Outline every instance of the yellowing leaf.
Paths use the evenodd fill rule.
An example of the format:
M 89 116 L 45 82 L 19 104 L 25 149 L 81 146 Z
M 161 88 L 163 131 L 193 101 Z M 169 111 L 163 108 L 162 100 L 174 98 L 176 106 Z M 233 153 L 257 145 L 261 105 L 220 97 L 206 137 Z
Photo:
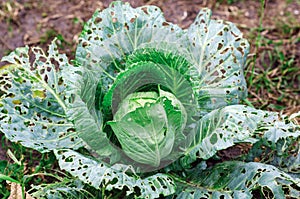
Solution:
M 42 99 L 46 98 L 46 95 L 44 91 L 42 90 L 34 90 L 33 93 L 33 97 L 36 98 L 41 98 Z
M 12 103 L 16 105 L 17 105 L 21 104 L 21 100 L 13 100 Z

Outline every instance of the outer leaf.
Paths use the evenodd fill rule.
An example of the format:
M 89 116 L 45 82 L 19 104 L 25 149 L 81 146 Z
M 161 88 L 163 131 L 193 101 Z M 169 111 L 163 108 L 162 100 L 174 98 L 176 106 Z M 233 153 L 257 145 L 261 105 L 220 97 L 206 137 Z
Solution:
M 110 79 L 110 76 L 115 76 L 115 72 L 123 69 L 122 64 L 119 62 L 123 61 L 126 55 L 131 53 L 139 46 L 144 43 L 159 42 L 159 41 L 174 42 L 177 40 L 177 35 L 182 33 L 182 30 L 177 26 L 166 22 L 159 8 L 152 6 L 141 7 L 134 9 L 127 3 L 123 3 L 118 1 L 112 3 L 109 8 L 106 9 L 101 12 L 97 12 L 93 15 L 92 19 L 88 21 L 80 38 L 76 53 L 76 58 L 80 63 L 80 64 L 98 71 L 103 72 L 102 77 Z M 112 82 L 109 83 L 104 80 L 105 83 L 111 84 Z M 103 85 L 105 87 L 110 85 Z
M 248 163 L 233 161 L 225 162 L 218 164 L 212 168 L 198 173 L 195 170 L 190 177 L 190 182 L 187 188 L 176 198 L 198 198 L 203 197 L 208 198 L 212 197 L 213 198 L 253 198 L 253 191 L 258 190 L 264 195 L 264 198 L 277 198 L 279 199 L 288 197 L 293 198 L 298 198 L 300 194 L 300 183 L 299 179 L 295 179 L 273 166 L 254 162 Z
M 248 160 L 253 161 L 253 158 L 259 157 L 263 154 L 264 156 L 263 161 L 276 166 L 283 170 L 293 173 L 299 173 L 300 169 L 300 126 L 295 124 L 283 117 L 278 121 L 279 114 L 274 114 L 273 117 L 265 118 L 261 125 L 260 130 L 256 133 L 263 134 L 261 140 L 255 144 L 251 150 L 248 155 Z M 262 150 L 262 146 L 264 146 L 265 150 Z M 267 156 L 264 154 L 268 154 Z
M 236 104 L 242 99 L 246 97 L 247 89 L 244 77 L 243 66 L 249 50 L 249 45 L 247 41 L 242 38 L 242 34 L 233 23 L 227 22 L 220 20 L 211 20 L 211 11 L 208 9 L 202 9 L 199 13 L 193 24 L 188 28 L 187 35 L 189 42 L 189 47 L 188 47 L 190 54 L 187 56 L 194 67 L 190 69 L 190 74 L 194 82 L 194 88 L 198 95 L 198 100 L 200 109 L 203 115 L 204 114 L 210 111 L 227 105 Z
M 158 174 L 142 179 L 138 177 L 133 174 L 131 175 L 127 174 L 127 172 L 133 172 L 132 167 L 118 164 L 108 167 L 105 163 L 101 162 L 97 162 L 91 159 L 71 150 L 64 150 L 62 151 L 56 151 L 56 155 L 59 161 L 59 164 L 61 168 L 69 172 L 74 176 L 96 188 L 99 189 L 104 187 L 106 190 L 119 189 L 121 190 L 127 188 L 127 195 L 134 194 L 138 198 L 158 198 L 160 194 L 166 196 L 171 194 L 175 192 L 175 185 L 172 179 L 166 175 L 162 174 Z M 140 194 L 134 191 L 136 189 L 140 190 Z
M 35 191 L 31 194 L 34 198 L 45 199 L 55 199 L 62 198 L 75 199 L 79 199 L 77 198 L 83 199 L 98 198 L 100 194 L 98 192 L 98 197 L 95 192 L 93 194 L 86 190 L 86 188 L 85 184 L 81 181 L 77 179 L 71 179 L 63 178 L 65 179 L 61 182 L 55 182 L 51 184 L 42 184 L 37 186 L 33 185 L 32 184 L 32 189 Z
M 217 151 L 228 148 L 236 143 L 241 142 L 255 142 L 258 140 L 252 138 L 259 122 L 263 118 L 266 113 L 265 112 L 241 105 L 233 105 L 219 109 L 215 110 L 201 118 L 199 122 L 196 136 L 193 141 L 194 141 L 191 148 L 187 150 L 187 156 L 183 158 L 186 159 L 191 158 L 192 160 L 196 160 L 197 156 L 204 159 L 207 159 L 215 155 Z
M 277 113 L 260 110 L 257 110 L 253 108 L 241 105 L 232 105 L 234 106 L 229 106 L 213 111 L 202 118 L 199 122 L 197 133 L 194 142 L 182 160 L 186 163 L 196 160 L 197 156 L 200 158 L 207 159 L 213 156 L 218 151 L 234 145 L 235 143 L 246 142 L 255 143 L 260 139 L 255 135 L 267 133 L 263 136 L 268 137 L 269 141 L 272 141 L 273 145 L 276 145 L 278 140 L 273 137 L 277 135 L 276 133 L 281 130 L 281 138 L 293 137 L 294 139 L 300 137 L 299 127 L 291 123 L 287 123 L 281 122 Z M 283 129 L 288 130 L 285 133 Z M 273 124 L 281 124 L 278 126 Z
M 43 152 L 58 148 L 77 148 L 82 146 L 82 142 L 75 134 L 73 124 L 67 120 L 66 113 L 70 98 L 69 85 L 65 84 L 66 80 L 62 73 L 68 73 L 65 67 L 71 67 L 68 63 L 66 56 L 58 53 L 55 43 L 53 42 L 49 47 L 48 56 L 39 48 L 33 48 L 32 51 L 36 58 L 31 66 L 28 53 L 28 47 L 17 49 L 8 56 L 3 58 L 2 61 L 7 61 L 13 64 L 10 68 L 1 70 L 2 80 L 0 83 L 5 90 L 5 95 L 2 97 L 0 111 L 0 129 L 11 141 L 20 142 L 25 146 L 30 147 Z
M 280 140 L 288 138 L 288 137 L 296 139 L 297 138 L 300 136 L 300 126 L 286 120 L 287 119 L 282 118 L 282 120 L 278 120 L 276 117 L 275 119 L 271 118 L 269 118 L 269 121 L 267 120 L 264 121 L 265 125 L 265 132 L 263 136 L 263 138 L 270 142 L 274 144 L 278 142 Z M 284 147 L 282 151 L 285 151 Z M 275 114 L 278 115 L 278 114 L 279 113 Z M 272 119 L 274 120 L 272 121 L 271 119 Z
M 255 143 L 245 158 L 246 161 L 260 160 L 260 162 L 270 164 L 290 174 L 294 174 L 300 176 L 300 150 L 299 146 L 300 142 L 299 143 L 300 135 L 297 139 L 293 139 L 290 137 L 286 137 L 280 140 L 276 143 L 269 142 L 264 139 L 259 140 L 261 141 Z
M 77 78 L 75 82 L 70 82 L 70 84 L 74 85 L 72 91 L 74 98 L 71 103 L 68 111 L 68 115 L 70 120 L 74 121 L 74 126 L 78 132 L 78 136 L 94 151 L 96 151 L 98 155 L 103 157 L 107 157 L 112 154 L 115 156 L 110 159 L 118 158 L 114 155 L 118 155 L 117 151 L 111 144 L 105 132 L 103 132 L 103 117 L 101 112 L 96 109 L 95 103 L 98 79 L 93 71 L 79 67 L 74 69 L 75 70 L 74 75 L 77 75 Z
M 225 191 L 221 190 L 213 190 L 204 188 L 196 187 L 189 187 L 184 190 L 185 191 L 180 192 L 176 198 L 179 199 L 192 199 L 209 198 L 213 198 L 233 199 L 237 199 L 241 198 L 245 199 L 249 199 L 253 198 L 251 194 L 248 191 L 240 190 Z

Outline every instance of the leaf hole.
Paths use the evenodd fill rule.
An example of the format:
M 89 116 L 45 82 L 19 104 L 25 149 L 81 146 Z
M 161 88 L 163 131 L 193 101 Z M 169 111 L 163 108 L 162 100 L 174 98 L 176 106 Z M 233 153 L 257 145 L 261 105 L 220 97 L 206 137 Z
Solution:
M 238 47 L 237 49 L 243 56 L 244 54 L 242 47 Z
M 229 48 L 225 48 L 221 53 L 222 54 L 226 54 L 224 53 L 228 52 Z
M 128 30 L 129 30 L 129 27 L 127 23 L 125 23 L 124 26 L 125 29 Z
M 39 61 L 45 63 L 47 60 L 45 57 L 41 56 L 40 56 L 38 60 Z
M 155 186 L 151 185 L 151 189 L 154 191 L 156 191 L 156 190 Z
M 149 14 L 148 11 L 147 7 L 143 7 L 141 10 L 147 15 Z
M 82 44 L 82 48 L 83 46 L 84 48 L 88 46 L 88 43 L 87 42 L 83 42 Z
M 89 35 L 93 33 L 90 29 L 88 31 L 87 29 L 87 34 L 89 34 Z
M 111 184 L 115 184 L 119 181 L 118 180 L 117 178 L 113 178 L 113 181 L 112 179 Z
M 170 25 L 169 23 L 165 22 L 164 23 L 163 21 L 162 26 L 166 27 Z
M 67 157 L 66 159 L 65 157 L 65 162 L 73 162 L 73 158 L 71 157 Z
M 134 23 L 136 19 L 137 18 L 131 18 L 130 21 L 132 23 Z
M 218 48 L 216 49 L 220 50 L 223 46 L 222 42 L 221 44 L 220 42 L 218 45 Z
M 95 23 L 97 24 L 102 22 L 102 18 L 98 17 L 97 17 L 94 22 Z

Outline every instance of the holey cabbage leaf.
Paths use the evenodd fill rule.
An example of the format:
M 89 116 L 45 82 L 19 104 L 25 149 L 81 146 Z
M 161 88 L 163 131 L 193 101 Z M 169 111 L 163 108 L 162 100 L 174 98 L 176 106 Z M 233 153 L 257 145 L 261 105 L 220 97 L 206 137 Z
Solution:
M 1 90 L 0 113 L 0 129 L 8 139 L 41 152 L 54 151 L 60 167 L 72 175 L 75 179 L 69 179 L 66 188 L 62 184 L 37 186 L 31 191 L 38 196 L 46 192 L 48 198 L 66 195 L 90 198 L 93 193 L 84 190 L 85 186 L 94 189 L 95 197 L 136 198 L 251 198 L 255 197 L 276 198 L 297 198 L 300 194 L 299 176 L 300 168 L 299 146 L 300 126 L 277 113 L 260 110 L 239 104 L 247 95 L 247 88 L 244 77 L 244 65 L 249 49 L 249 45 L 235 25 L 229 22 L 211 19 L 211 11 L 203 8 L 188 29 L 183 30 L 178 26 L 166 21 L 160 9 L 154 6 L 148 6 L 133 8 L 127 3 L 117 1 L 112 3 L 107 9 L 96 12 L 85 25 L 77 46 L 75 60 L 70 64 L 66 56 L 58 52 L 55 41 L 51 43 L 46 53 L 39 48 L 19 48 L 1 60 L 12 63 L 1 69 L 0 86 Z M 213 165 L 220 151 L 242 143 L 252 147 L 244 157 L 236 157 L 234 161 L 224 161 Z M 269 153 L 260 163 L 254 161 L 255 157 Z

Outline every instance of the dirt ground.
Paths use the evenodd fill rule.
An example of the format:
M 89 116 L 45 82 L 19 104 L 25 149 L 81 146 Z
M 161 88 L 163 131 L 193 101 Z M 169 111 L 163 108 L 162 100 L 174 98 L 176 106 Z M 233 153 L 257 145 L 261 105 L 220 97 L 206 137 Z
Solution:
M 26 45 L 33 46 L 41 46 L 45 48 L 55 36 L 59 36 L 61 41 L 64 42 L 64 50 L 68 55 L 72 55 L 74 51 L 78 37 L 82 29 L 83 23 L 88 20 L 96 9 L 103 9 L 108 6 L 111 0 L 87 0 L 89 1 L 78 0 L 1 0 L 0 7 L 0 57 L 2 57 L 17 47 Z M 132 6 L 136 7 L 149 4 L 159 6 L 163 11 L 167 20 L 177 24 L 184 28 L 188 27 L 192 22 L 201 8 L 206 7 L 212 9 L 214 18 L 232 21 L 237 24 L 242 31 L 247 35 L 251 29 L 259 28 L 260 20 L 261 1 L 257 0 L 210 0 L 129 0 Z M 300 8 L 299 0 L 289 2 L 281 0 L 268 0 L 265 7 L 264 19 L 262 25 L 266 28 L 264 34 L 273 39 L 277 40 L 289 38 L 283 38 L 291 35 L 282 35 L 280 31 L 280 23 L 288 25 L 285 15 L 291 15 L 294 21 L 288 23 L 298 23 L 298 33 L 291 34 L 299 38 Z M 299 42 L 297 49 L 298 56 L 300 53 Z M 281 15 L 283 19 L 274 20 Z M 227 2 L 234 2 L 229 4 Z
M 245 37 L 249 39 L 251 46 L 251 51 L 249 58 L 257 57 L 264 56 L 269 53 L 277 53 L 277 48 L 275 44 L 280 43 L 280 53 L 288 60 L 293 58 L 293 63 L 299 70 L 295 72 L 291 78 L 287 80 L 288 88 L 276 87 L 274 91 L 269 92 L 265 89 L 252 86 L 249 87 L 250 99 L 252 103 L 260 108 L 275 110 L 277 106 L 289 107 L 283 111 L 289 114 L 300 111 L 300 89 L 299 85 L 300 57 L 300 0 L 268 0 L 264 6 L 261 0 L 128 0 L 134 8 L 135 7 L 149 4 L 159 6 L 163 11 L 167 20 L 174 23 L 179 24 L 182 28 L 187 28 L 192 22 L 201 8 L 207 7 L 213 10 L 213 18 L 227 20 L 236 23 L 243 33 Z M 76 44 L 84 22 L 88 20 L 96 9 L 103 9 L 108 6 L 111 0 L 37 0 L 0 0 L 0 58 L 7 54 L 17 47 L 26 45 L 33 46 L 40 46 L 45 49 L 54 37 L 58 37 L 61 44 L 61 50 L 66 53 L 69 57 L 73 58 Z M 255 59 L 254 64 L 258 69 L 265 71 L 264 65 L 270 65 L 270 70 L 274 75 L 278 75 L 276 67 L 280 64 L 275 61 L 274 64 L 267 56 L 266 59 Z M 268 41 L 273 41 L 264 45 L 257 37 L 263 37 Z M 2 152 L 0 147 L 0 160 L 6 157 Z M 281 91 L 285 93 L 283 98 L 279 103 L 277 98 L 282 97 Z M 274 104 L 275 108 L 267 106 L 270 102 Z M 0 62 L 0 66 L 6 64 Z M 266 9 L 262 12 L 263 7 Z

